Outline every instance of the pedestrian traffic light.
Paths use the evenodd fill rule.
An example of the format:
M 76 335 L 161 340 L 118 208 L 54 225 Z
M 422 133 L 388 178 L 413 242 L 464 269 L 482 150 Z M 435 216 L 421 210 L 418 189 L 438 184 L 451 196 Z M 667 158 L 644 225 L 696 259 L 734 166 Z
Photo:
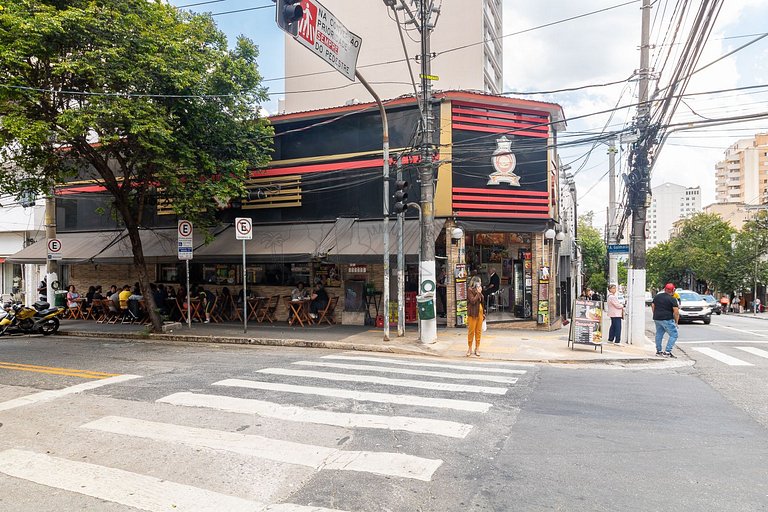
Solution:
M 303 9 L 301 6 L 301 0 L 272 0 L 276 2 L 276 21 L 279 27 L 286 32 L 294 36 L 298 35 L 298 22 L 303 18 Z
M 395 183 L 396 190 L 394 194 L 395 203 L 394 207 L 395 213 L 399 214 L 404 212 L 407 210 L 408 198 L 407 189 L 409 185 L 407 181 L 403 180 L 397 180 Z

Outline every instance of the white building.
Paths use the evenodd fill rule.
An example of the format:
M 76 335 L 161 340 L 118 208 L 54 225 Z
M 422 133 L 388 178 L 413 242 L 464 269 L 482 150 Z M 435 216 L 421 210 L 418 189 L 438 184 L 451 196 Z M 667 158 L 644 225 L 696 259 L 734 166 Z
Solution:
M 647 219 L 648 232 L 647 247 L 650 248 L 668 240 L 675 223 L 681 219 L 687 218 L 701 211 L 701 192 L 700 187 L 689 188 L 671 183 L 665 183 L 652 189 L 652 200 Z
M 440 78 L 431 84 L 434 90 L 474 90 L 496 94 L 502 91 L 502 0 L 462 0 L 434 3 L 440 6 L 440 12 L 430 39 L 431 50 L 436 56 L 432 62 L 431 74 Z M 357 0 L 323 0 L 323 5 L 351 31 L 363 38 L 357 68 L 383 100 L 414 92 L 397 26 L 391 17 L 392 13 L 382 0 L 363 1 Z M 356 101 L 367 102 L 373 98 L 357 80 L 354 84 L 290 36 L 285 35 L 285 99 L 279 110 L 287 113 L 337 106 Z M 404 39 L 418 89 L 419 83 L 420 64 L 413 59 L 420 54 L 419 34 L 413 25 L 404 25 Z M 419 0 L 404 0 L 415 14 Z M 398 16 L 401 23 L 408 19 L 408 14 L 401 9 Z
M 41 275 L 37 265 L 20 265 L 5 261 L 8 257 L 16 253 L 34 241 L 45 237 L 45 228 L 43 224 L 44 201 L 38 201 L 36 207 L 24 208 L 17 204 L 15 199 L 4 196 L 0 200 L 0 253 L 0 294 L 5 295 L 13 293 L 19 299 L 21 293 L 34 294 Z

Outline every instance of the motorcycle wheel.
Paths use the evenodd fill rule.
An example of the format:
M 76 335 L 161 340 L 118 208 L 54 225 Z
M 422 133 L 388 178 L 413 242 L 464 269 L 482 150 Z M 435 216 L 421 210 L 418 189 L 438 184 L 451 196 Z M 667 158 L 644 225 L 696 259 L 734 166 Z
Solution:
M 0 327 L 0 336 L 3 336 L 7 332 L 9 325 L 5 325 L 5 326 Z
M 60 323 L 58 319 L 54 317 L 47 320 L 40 326 L 39 331 L 45 336 L 51 335 L 56 333 L 59 329 Z

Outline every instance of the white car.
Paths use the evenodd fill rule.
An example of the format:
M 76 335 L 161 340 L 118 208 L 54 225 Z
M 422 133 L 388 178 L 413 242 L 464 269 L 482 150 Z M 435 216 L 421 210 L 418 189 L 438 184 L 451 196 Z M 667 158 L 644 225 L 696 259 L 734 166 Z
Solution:
M 705 324 L 710 324 L 712 311 L 711 308 L 705 299 L 697 293 L 689 290 L 677 290 L 676 293 L 679 297 L 679 310 L 680 322 L 691 322 L 695 320 L 701 320 Z

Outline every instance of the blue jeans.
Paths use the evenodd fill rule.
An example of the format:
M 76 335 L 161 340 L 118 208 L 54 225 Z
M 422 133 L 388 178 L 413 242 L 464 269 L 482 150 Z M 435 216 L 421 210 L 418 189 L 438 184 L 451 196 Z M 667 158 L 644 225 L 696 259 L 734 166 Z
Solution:
M 678 330 L 676 322 L 670 319 L 671 320 L 654 320 L 656 328 L 655 343 L 657 352 L 662 352 L 662 342 L 665 331 L 669 336 L 665 352 L 671 352 L 672 348 L 673 348 L 678 337 Z
M 610 317 L 611 322 L 608 335 L 608 342 L 620 342 L 621 338 L 622 322 L 622 317 Z

